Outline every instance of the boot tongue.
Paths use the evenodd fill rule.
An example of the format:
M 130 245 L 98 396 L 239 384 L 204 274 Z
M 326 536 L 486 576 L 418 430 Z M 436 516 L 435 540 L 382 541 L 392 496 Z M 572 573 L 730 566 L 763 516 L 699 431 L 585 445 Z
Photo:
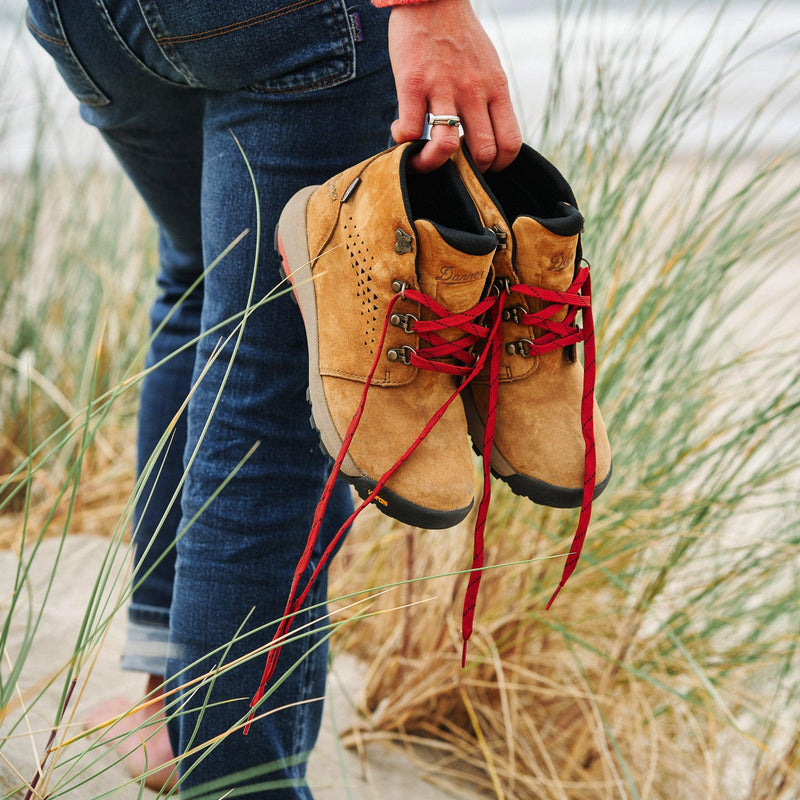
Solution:
M 564 291 L 570 286 L 574 277 L 578 232 L 571 235 L 560 235 L 549 230 L 542 221 L 526 216 L 520 216 L 514 222 L 512 226 L 516 251 L 516 267 L 521 283 L 542 288 Z
M 418 274 L 421 290 L 453 313 L 463 312 L 473 307 L 481 300 L 488 275 L 491 268 L 493 255 L 496 245 L 496 237 L 488 229 L 479 234 L 450 230 L 421 218 L 415 222 L 418 242 Z
M 575 259 L 579 233 L 565 236 L 553 232 L 540 221 L 531 217 L 521 216 L 514 221 L 512 228 L 516 250 L 516 270 L 521 283 L 531 286 L 558 291 L 566 291 L 572 283 L 575 272 Z M 541 311 L 547 303 L 531 298 L 526 301 L 530 312 Z M 551 318 L 555 321 L 562 321 L 568 312 L 566 307 Z M 536 326 L 533 335 L 538 336 L 544 332 Z

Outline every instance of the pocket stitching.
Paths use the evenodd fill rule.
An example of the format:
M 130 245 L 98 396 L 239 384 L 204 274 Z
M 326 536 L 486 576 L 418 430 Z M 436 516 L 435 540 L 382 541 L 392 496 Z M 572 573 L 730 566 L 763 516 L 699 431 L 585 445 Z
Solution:
M 297 0 L 297 2 L 271 12 L 267 12 L 238 22 L 196 33 L 177 36 L 167 36 L 157 37 L 156 41 L 160 44 L 179 44 L 200 41 L 234 32 L 285 16 L 298 10 L 325 2 L 325 0 Z
M 149 0 L 138 0 L 139 7 L 145 22 L 155 43 L 164 57 L 186 80 L 189 86 L 196 88 L 203 88 L 202 83 L 189 68 L 177 50 L 171 44 L 168 36 L 164 35 L 159 9 Z
M 81 91 L 69 87 L 80 103 L 90 107 L 99 107 L 107 105 L 111 102 L 109 98 L 95 82 L 79 60 L 66 36 L 53 36 L 43 31 L 34 23 L 29 8 L 25 14 L 25 24 L 32 36 L 39 41 L 40 46 L 44 47 L 44 42 L 58 47 L 63 51 L 65 62 L 57 64 L 58 68 L 66 70 L 72 75 L 73 79 L 79 82 Z M 60 19 L 57 8 L 48 5 L 46 7 L 54 27 L 63 34 L 63 24 Z
M 57 38 L 47 34 L 35 25 L 28 14 L 26 14 L 26 24 L 31 33 L 45 41 L 61 47 L 68 48 L 69 46 L 68 42 L 62 38 Z
M 285 95 L 317 90 L 343 83 L 355 76 L 356 51 L 349 20 L 345 20 L 347 24 L 346 29 L 347 34 L 342 33 L 340 40 L 347 62 L 346 67 L 335 74 L 326 76 L 315 81 L 281 88 L 273 88 L 259 84 L 254 84 L 246 88 L 252 91 L 264 94 L 277 95 Z M 315 0 L 315 3 L 323 1 Z M 346 15 L 347 10 L 343 7 Z
M 141 60 L 130 48 L 110 16 L 105 0 L 95 0 L 97 8 L 106 29 L 124 53 L 138 69 L 142 70 L 147 76 L 170 87 L 185 88 L 192 84 L 170 79 L 156 72 Z M 168 58 L 162 49 L 163 56 L 178 73 L 183 73 Z
M 353 72 L 352 67 L 335 74 L 314 82 L 300 85 L 277 89 L 267 87 L 261 88 L 259 84 L 255 84 L 245 88 L 259 93 L 277 95 L 299 93 L 320 89 L 344 82 Z
M 205 88 L 204 81 L 197 77 L 185 62 L 177 46 L 191 44 L 247 29 L 320 4 L 331 2 L 331 0 L 297 0 L 280 8 L 222 26 L 190 34 L 169 35 L 163 26 L 157 6 L 150 0 L 139 0 L 139 6 L 155 42 L 163 54 L 186 79 L 190 86 Z M 332 0 L 332 9 L 337 17 L 344 13 L 343 25 L 338 22 L 335 27 L 341 50 L 339 57 L 346 63 L 334 73 L 329 71 L 320 77 L 310 81 L 307 76 L 300 82 L 286 86 L 277 87 L 269 81 L 265 83 L 258 82 L 240 86 L 239 90 L 279 96 L 310 91 L 341 84 L 354 77 L 356 73 L 356 50 L 344 0 Z

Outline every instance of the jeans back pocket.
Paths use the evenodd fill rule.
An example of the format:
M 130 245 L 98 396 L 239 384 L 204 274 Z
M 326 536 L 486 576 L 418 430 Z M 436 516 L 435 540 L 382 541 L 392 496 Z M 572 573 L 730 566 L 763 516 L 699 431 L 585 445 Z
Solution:
M 65 34 L 59 11 L 55 0 L 29 0 L 26 16 L 26 23 L 29 31 L 46 52 L 53 58 L 59 71 L 70 89 L 77 99 L 88 106 L 95 107 L 107 105 L 110 100 L 95 83 L 79 61 Z
M 214 0 L 194 0 L 190 3 L 173 0 L 140 0 L 140 5 L 156 42 L 166 57 L 183 74 L 190 85 L 224 91 L 247 88 L 274 93 L 301 92 L 337 85 L 355 76 L 355 45 L 344 0 L 240 0 L 234 4 Z

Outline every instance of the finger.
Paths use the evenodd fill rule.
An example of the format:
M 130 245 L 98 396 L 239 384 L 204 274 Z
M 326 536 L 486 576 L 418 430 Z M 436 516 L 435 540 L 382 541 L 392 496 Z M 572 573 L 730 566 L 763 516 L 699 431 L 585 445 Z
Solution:
M 494 163 L 497 153 L 495 134 L 487 106 L 483 104 L 472 106 L 464 111 L 462 115 L 465 141 L 475 164 L 479 171 L 484 172 Z
M 431 125 L 430 132 L 430 139 L 419 152 L 409 159 L 409 165 L 412 170 L 419 172 L 430 172 L 444 164 L 458 149 L 460 136 L 458 126 L 442 125 Z M 457 116 L 454 112 L 445 112 L 449 115 Z
M 428 109 L 428 99 L 423 89 L 410 82 L 398 87 L 398 119 L 391 124 L 391 133 L 394 140 L 398 144 L 419 139 L 423 136 L 425 115 Z
M 521 130 L 509 96 L 507 94 L 496 99 L 489 105 L 488 109 L 494 134 L 496 152 L 493 160 L 487 168 L 493 171 L 498 171 L 510 165 L 520 151 L 523 141 Z

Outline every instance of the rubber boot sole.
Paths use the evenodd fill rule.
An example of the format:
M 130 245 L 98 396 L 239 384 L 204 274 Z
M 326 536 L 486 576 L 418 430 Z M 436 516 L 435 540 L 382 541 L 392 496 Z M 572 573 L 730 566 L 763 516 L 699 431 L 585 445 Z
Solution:
M 557 508 L 580 508 L 583 502 L 583 487 L 573 488 L 555 485 L 516 471 L 495 445 L 491 455 L 491 474 L 506 483 L 516 495 L 527 498 L 540 505 Z M 481 448 L 483 442 L 484 424 L 469 393 L 465 391 L 463 398 L 468 428 L 473 444 L 473 448 L 477 455 L 482 456 Z M 595 485 L 593 498 L 597 498 L 606 488 L 611 478 L 612 472 L 611 466 L 607 475 Z

